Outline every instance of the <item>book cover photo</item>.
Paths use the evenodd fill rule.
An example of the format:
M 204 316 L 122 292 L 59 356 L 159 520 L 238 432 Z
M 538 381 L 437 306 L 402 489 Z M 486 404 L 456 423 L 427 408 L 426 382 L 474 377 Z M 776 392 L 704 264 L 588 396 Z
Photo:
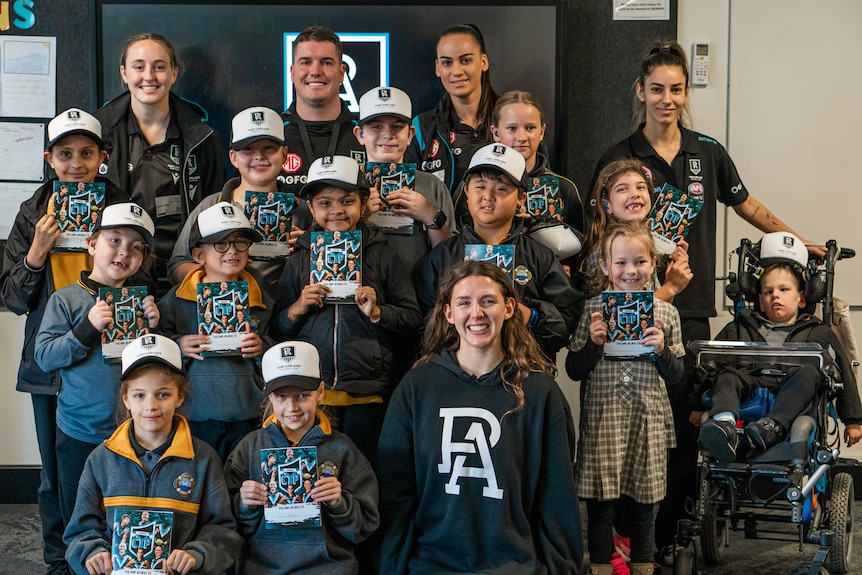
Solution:
M 104 206 L 105 192 L 105 184 L 101 182 L 67 182 L 55 181 L 54 186 L 54 191 L 52 195 L 52 206 L 54 217 L 57 222 L 61 232 L 53 248 L 53 252 L 87 252 L 86 240 L 92 233 L 97 220 Z
M 357 287 L 361 286 L 362 261 L 361 238 L 361 230 L 351 231 L 319 231 L 311 232 L 310 267 L 310 284 L 323 284 L 329 287 L 331 292 L 325 299 L 325 303 L 353 303 Z
M 377 188 L 382 202 L 382 209 L 369 216 L 368 221 L 384 229 L 389 233 L 412 235 L 414 221 L 412 217 L 397 213 L 388 202 L 388 197 L 391 192 L 405 188 L 415 190 L 416 163 L 407 163 L 367 162 L 366 167 L 366 176 L 371 187 Z
M 148 294 L 148 288 L 144 286 L 124 286 L 120 288 L 99 288 L 98 297 L 112 308 L 112 319 L 102 331 L 101 337 L 103 360 L 108 363 L 120 363 L 123 349 L 133 340 L 139 337 L 150 333 L 150 327 L 149 322 L 143 312 L 142 301 Z
M 111 545 L 112 575 L 144 575 L 167 572 L 166 561 L 172 550 L 171 543 L 173 520 L 173 512 L 136 508 L 117 508 L 115 512 Z
M 210 337 L 208 349 L 200 354 L 205 357 L 243 354 L 240 349 L 243 337 L 254 330 L 248 312 L 248 281 L 241 280 L 232 282 L 201 282 L 197 286 L 198 333 Z
M 508 244 L 465 244 L 465 261 L 487 261 L 505 271 L 508 278 L 514 285 L 514 274 L 515 272 L 514 259 L 515 246 Z
M 289 242 L 292 226 L 292 218 L 293 210 L 296 205 L 294 195 L 290 193 L 246 191 L 243 211 L 255 230 L 262 234 L 263 240 L 252 245 L 249 251 L 250 259 L 261 261 L 288 258 L 290 250 Z
M 650 214 L 647 220 L 657 249 L 661 253 L 668 254 L 672 253 L 680 241 L 687 236 L 690 225 L 699 213 L 702 207 L 704 198 L 702 183 L 694 182 L 688 186 L 688 194 L 666 183 L 659 191 Z
M 262 449 L 260 453 L 261 482 L 268 487 L 268 498 L 263 512 L 267 528 L 285 527 L 306 528 L 321 527 L 320 506 L 312 500 L 310 493 L 318 478 L 317 448 L 313 446 L 272 449 Z
M 655 360 L 654 346 L 643 345 L 640 341 L 644 337 L 644 331 L 654 325 L 653 306 L 654 300 L 652 291 L 606 291 L 601 293 L 602 299 L 602 313 L 604 321 L 608 324 L 608 331 L 607 340 L 603 347 L 603 352 L 605 360 L 629 360 L 634 359 Z
M 521 206 L 522 216 L 526 211 L 532 218 L 549 218 L 564 221 L 567 207 L 560 192 L 560 184 L 559 177 L 554 175 L 544 175 L 530 178 L 526 202 Z

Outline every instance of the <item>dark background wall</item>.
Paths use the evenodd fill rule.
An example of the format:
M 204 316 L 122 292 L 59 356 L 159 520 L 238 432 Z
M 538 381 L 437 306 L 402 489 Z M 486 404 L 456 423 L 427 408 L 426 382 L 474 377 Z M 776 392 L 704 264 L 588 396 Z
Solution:
M 562 147 L 554 162 L 557 169 L 575 181 L 586 196 L 595 163 L 602 152 L 631 131 L 631 86 L 637 74 L 638 63 L 647 43 L 658 38 L 676 38 L 678 0 L 671 0 L 671 19 L 667 21 L 613 21 L 611 0 L 563 0 L 559 28 L 563 33 L 562 83 L 559 128 L 563 130 L 560 140 Z M 25 0 L 33 3 L 31 8 L 36 20 L 32 28 L 22 30 L 13 26 L 6 34 L 57 36 L 57 111 L 76 106 L 93 110 L 97 104 L 97 40 L 95 0 Z M 530 37 L 542 31 L 526 30 L 521 38 L 487 38 L 488 43 L 519 42 L 529 49 Z M 374 18 L 374 8 L 369 8 L 369 18 Z M 208 5 L 201 5 L 200 10 L 208 10 Z M 376 4 L 398 4 L 394 2 L 379 2 Z

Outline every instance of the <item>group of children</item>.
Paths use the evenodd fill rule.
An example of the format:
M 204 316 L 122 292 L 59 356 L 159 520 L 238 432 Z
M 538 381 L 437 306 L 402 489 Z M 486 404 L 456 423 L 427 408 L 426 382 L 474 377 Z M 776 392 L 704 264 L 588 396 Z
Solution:
M 20 378 L 60 395 L 36 414 L 56 411 L 56 459 L 62 524 L 45 515 L 45 529 L 63 529 L 69 570 L 82 574 L 158 565 L 168 572 L 222 573 L 235 562 L 238 573 L 315 572 L 355 573 L 361 568 L 354 548 L 380 529 L 373 569 L 386 573 L 515 571 L 577 573 L 583 559 L 577 498 L 586 500 L 591 570 L 610 575 L 618 517 L 626 517 L 634 575 L 653 575 L 654 505 L 665 497 L 667 454 L 676 441 L 667 390 L 687 377 L 680 317 L 672 302 L 692 278 L 686 241 L 681 241 L 657 274 L 658 254 L 646 225 L 654 190 L 650 171 L 635 159 L 611 161 L 599 173 L 591 197 L 596 208 L 579 267 L 563 266 L 553 251 L 526 233 L 544 212 L 529 210 L 530 194 L 550 176 L 558 189 L 544 197 L 547 218 L 584 230 L 584 206 L 573 184 L 549 171 L 542 147 L 545 126 L 540 103 L 527 92 L 511 92 L 474 110 L 494 142 L 476 142 L 456 129 L 443 142 L 472 152 L 441 169 L 453 192 L 429 170 L 428 153 L 440 144 L 438 124 L 477 102 L 467 94 L 449 93 L 436 116 L 414 118 L 409 96 L 398 88 L 380 86 L 363 95 L 354 132 L 370 163 L 397 166 L 419 159 L 412 185 L 390 190 L 368 180 L 365 168 L 348 156 L 324 156 L 314 161 L 291 209 L 310 212 L 308 230 L 280 223 L 276 238 L 289 246 L 289 258 L 251 259 L 251 248 L 268 237 L 253 226 L 261 207 L 247 195 L 285 193 L 278 178 L 288 153 L 281 114 L 260 106 L 241 111 L 232 121 L 230 160 L 239 175 L 193 208 L 177 237 L 165 273 L 174 285 L 159 301 L 143 296 L 140 313 L 149 327 L 123 349 L 121 364 L 104 361 L 103 332 L 116 318 L 98 290 L 145 284 L 163 233 L 146 208 L 97 174 L 106 154 L 99 121 L 82 110 L 65 111 L 49 124 L 47 160 L 58 176 L 23 204 L 6 249 L 2 287 L 5 305 L 28 316 Z M 799 316 L 803 279 L 794 267 L 771 267 L 762 272 L 760 314 L 748 314 L 749 335 L 771 341 L 810 336 L 797 324 L 818 325 L 813 316 Z M 60 233 L 51 199 L 54 182 L 105 182 L 106 199 L 83 253 L 52 251 Z M 654 292 L 653 321 L 640 324 L 639 344 L 652 349 L 651 360 L 609 361 L 603 354 L 609 331 L 600 291 Z M 438 76 L 464 76 L 488 94 L 487 58 L 478 28 L 463 25 L 443 33 L 438 49 L 473 57 L 438 56 Z M 701 444 L 717 457 L 735 457 L 735 397 L 752 386 L 776 386 L 802 396 L 814 387 L 744 378 L 717 394 L 722 411 L 702 426 Z M 315 277 L 321 233 L 361 242 L 361 271 L 349 259 L 335 278 L 359 284 L 346 302 L 335 303 L 332 285 Z M 236 318 L 219 317 L 210 304 L 201 323 L 199 284 L 235 284 L 248 286 Z M 567 345 L 566 371 L 581 384 L 581 430 L 576 456 L 571 411 L 555 382 L 555 355 Z M 152 532 L 148 546 L 114 524 L 128 511 L 163 513 L 171 534 Z M 762 451 L 784 438 L 798 401 L 745 430 Z M 262 452 L 315 447 L 317 467 L 285 479 Z M 270 520 L 269 507 L 310 503 L 319 507 L 321 529 L 288 528 Z M 840 411 L 850 445 L 862 437 L 862 416 L 852 372 L 847 370 Z M 229 330 L 240 336 L 237 355 L 208 354 L 215 335 Z M 384 214 L 409 218 L 408 226 L 377 227 L 368 219 Z M 505 254 L 506 266 L 470 260 L 471 251 Z M 587 304 L 569 274 L 589 275 Z

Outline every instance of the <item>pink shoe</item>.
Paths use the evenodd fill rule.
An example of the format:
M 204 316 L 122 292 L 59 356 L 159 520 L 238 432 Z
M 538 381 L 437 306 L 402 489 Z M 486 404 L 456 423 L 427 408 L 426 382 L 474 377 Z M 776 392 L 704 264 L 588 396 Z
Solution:
M 630 575 L 631 573 L 630 569 L 625 559 L 618 554 L 620 553 L 613 553 L 611 561 L 612 571 L 613 575 Z

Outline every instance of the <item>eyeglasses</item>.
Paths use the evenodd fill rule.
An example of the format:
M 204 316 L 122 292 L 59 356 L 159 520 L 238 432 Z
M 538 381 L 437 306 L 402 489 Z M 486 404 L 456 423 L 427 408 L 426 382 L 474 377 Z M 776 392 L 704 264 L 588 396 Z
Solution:
M 211 244 L 217 253 L 226 253 L 232 244 L 237 252 L 245 252 L 249 250 L 253 242 L 246 238 L 241 238 L 234 240 L 224 240 Z

